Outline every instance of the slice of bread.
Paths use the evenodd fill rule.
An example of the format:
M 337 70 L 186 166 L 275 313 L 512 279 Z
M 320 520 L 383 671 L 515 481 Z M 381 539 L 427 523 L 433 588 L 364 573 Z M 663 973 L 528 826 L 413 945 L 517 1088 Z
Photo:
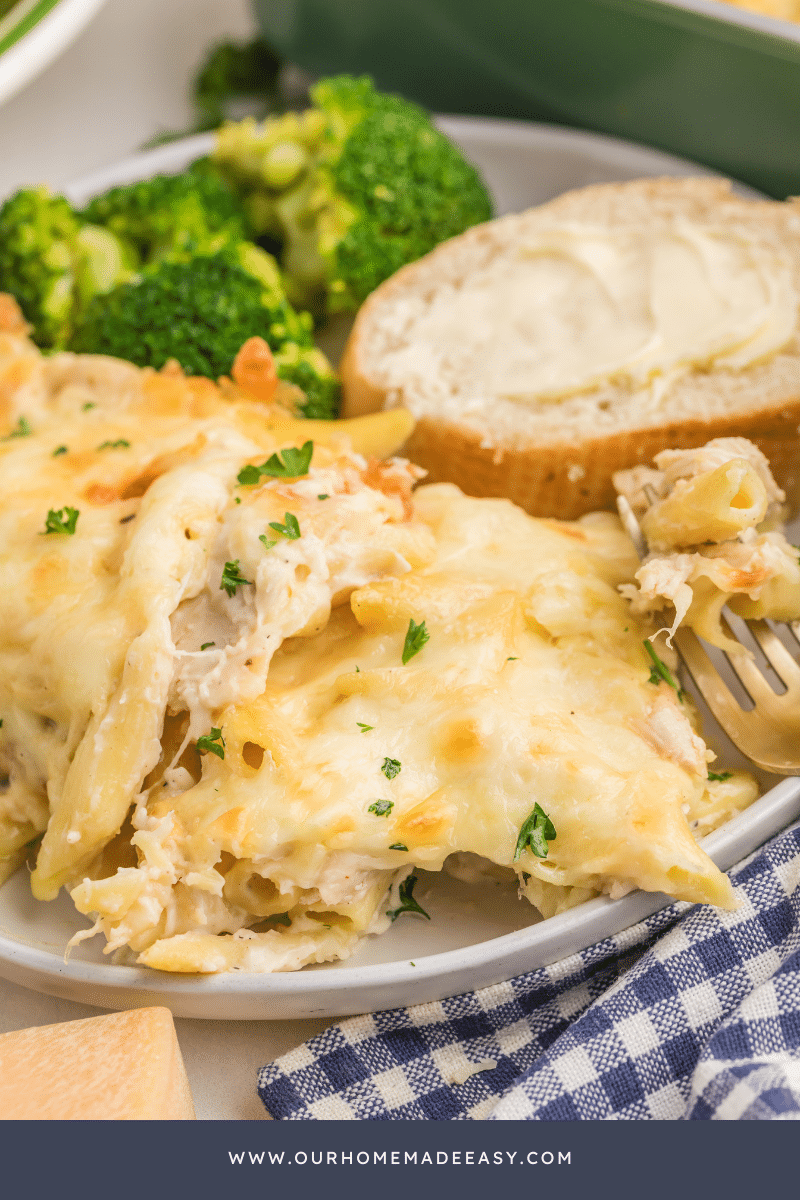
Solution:
M 796 299 L 800 296 L 800 201 L 775 202 L 739 199 L 724 179 L 648 179 L 595 186 L 568 193 L 543 206 L 476 227 L 394 274 L 372 294 L 359 312 L 341 363 L 345 417 L 404 404 L 418 421 L 404 452 L 429 471 L 429 479 L 453 481 L 473 496 L 507 496 L 534 515 L 573 518 L 597 508 L 613 508 L 615 496 L 611 478 L 615 470 L 650 461 L 662 448 L 694 448 L 718 436 L 746 436 L 765 452 L 793 510 L 800 506 L 800 323 Z M 745 366 L 733 366 L 718 355 L 663 375 L 656 386 L 619 375 L 594 379 L 559 398 L 533 395 L 520 400 L 488 392 L 486 382 L 477 386 L 464 368 L 470 327 L 450 328 L 448 346 L 431 348 L 419 331 L 434 304 L 438 314 L 476 278 L 497 280 L 493 266 L 554 229 L 590 226 L 606 237 L 618 230 L 644 231 L 677 223 L 719 240 L 729 238 L 767 256 L 784 276 L 784 323 L 785 337 L 767 354 Z M 513 300 L 499 281 L 488 304 L 513 318 Z M 505 338 L 502 321 L 496 338 Z

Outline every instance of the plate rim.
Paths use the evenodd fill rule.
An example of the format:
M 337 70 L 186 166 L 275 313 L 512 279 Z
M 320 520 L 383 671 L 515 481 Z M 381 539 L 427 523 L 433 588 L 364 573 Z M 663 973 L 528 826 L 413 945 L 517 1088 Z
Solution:
M 0 104 L 10 99 L 28 83 L 47 68 L 55 58 L 67 48 L 107 0 L 38 0 L 21 18 L 19 22 L 11 27 L 0 43 Z M 13 8 L 7 16 L 13 16 Z
M 468 946 L 420 957 L 413 967 L 409 959 L 362 966 L 325 965 L 324 969 L 268 974 L 239 972 L 184 976 L 144 968 L 74 959 L 66 963 L 55 953 L 33 946 L 0 929 L 0 976 L 28 987 L 100 1007 L 131 1008 L 147 1002 L 169 1006 L 176 1016 L 206 1019 L 269 1020 L 321 1016 L 342 1016 L 432 1001 L 491 984 L 554 962 L 624 930 L 673 903 L 672 897 L 638 890 L 616 901 L 602 896 L 548 919 Z M 520 120 L 462 116 L 438 116 L 437 124 L 452 137 L 483 135 L 509 143 L 555 148 L 567 144 L 591 153 L 612 152 L 630 164 L 649 161 L 667 170 L 719 177 L 712 169 L 626 140 L 575 129 Z M 800 776 L 779 781 L 746 810 L 700 842 L 716 864 L 726 871 L 800 816 Z M 161 171 L 179 170 L 213 145 L 213 134 L 200 134 L 136 153 L 77 180 L 63 189 L 75 204 L 84 204 L 94 192 Z M 527 954 L 531 961 L 523 967 L 519 959 Z M 745 194 L 760 194 L 739 184 Z M 753 847 L 754 827 L 759 835 Z

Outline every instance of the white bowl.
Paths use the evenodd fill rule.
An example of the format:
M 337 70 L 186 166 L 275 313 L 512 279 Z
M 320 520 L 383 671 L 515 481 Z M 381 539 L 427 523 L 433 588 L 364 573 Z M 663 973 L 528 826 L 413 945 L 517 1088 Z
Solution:
M 0 103 L 5 102 L 40 73 L 71 44 L 89 21 L 107 0 L 19 0 L 0 23 Z
M 444 875 L 422 874 L 417 892 L 433 920 L 405 918 L 380 937 L 365 939 L 350 960 L 288 974 L 256 975 L 237 972 L 214 976 L 181 976 L 114 964 L 100 954 L 99 939 L 79 946 L 65 963 L 63 950 L 72 933 L 86 925 L 65 894 L 51 904 L 33 902 L 24 869 L 0 890 L 0 975 L 34 990 L 80 1002 L 119 1009 L 151 1005 L 167 1005 L 179 1017 L 250 1020 L 340 1016 L 431 1001 L 489 985 L 558 960 L 617 933 L 671 902 L 665 895 L 637 892 L 615 902 L 601 897 L 547 921 L 538 920 L 531 906 L 500 885 L 465 885 Z M 696 165 L 614 139 L 555 127 L 479 118 L 444 117 L 438 122 L 482 171 L 501 213 L 539 203 L 568 188 L 647 175 L 712 174 Z M 780 781 L 761 776 L 764 794 L 750 809 L 704 840 L 703 846 L 721 869 L 729 867 L 800 815 L 800 778 Z M 177 172 L 210 149 L 213 138 L 205 134 L 140 154 L 73 184 L 67 191 L 74 203 L 83 204 L 97 192 L 160 172 Z M 742 762 L 729 747 L 722 757 L 726 764 Z

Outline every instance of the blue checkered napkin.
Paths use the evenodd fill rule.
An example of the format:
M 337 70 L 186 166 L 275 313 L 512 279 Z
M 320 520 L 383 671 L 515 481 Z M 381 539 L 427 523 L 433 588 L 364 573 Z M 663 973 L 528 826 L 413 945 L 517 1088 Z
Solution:
M 439 1002 L 346 1020 L 260 1070 L 258 1091 L 272 1118 L 298 1120 L 385 1120 L 800 1119 L 800 825 L 779 836 L 730 873 L 741 905 L 733 912 L 677 903 L 617 936 L 569 958 L 494 987 Z

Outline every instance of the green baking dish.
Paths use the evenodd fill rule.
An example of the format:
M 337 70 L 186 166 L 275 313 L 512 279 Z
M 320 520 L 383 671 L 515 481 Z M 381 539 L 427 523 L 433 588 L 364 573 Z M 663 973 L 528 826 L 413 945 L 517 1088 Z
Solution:
M 800 193 L 800 26 L 745 12 L 711 0 L 505 0 L 335 0 L 253 0 L 263 33 L 290 59 L 312 73 L 369 72 L 383 89 L 399 91 L 436 111 L 530 118 L 589 128 L 644 143 L 699 161 L 779 198 Z

